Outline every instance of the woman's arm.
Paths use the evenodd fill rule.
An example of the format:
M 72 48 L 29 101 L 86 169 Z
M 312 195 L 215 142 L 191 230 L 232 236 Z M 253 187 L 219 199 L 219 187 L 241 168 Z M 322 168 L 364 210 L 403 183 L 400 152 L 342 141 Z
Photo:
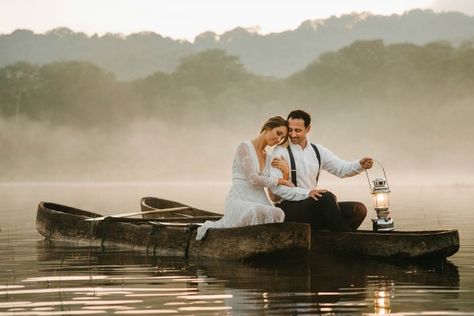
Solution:
M 239 168 L 244 175 L 247 180 L 253 185 L 261 187 L 274 187 L 278 185 L 289 185 L 287 179 L 277 177 L 267 176 L 261 175 L 257 173 L 259 166 L 255 166 L 255 161 L 252 156 L 249 146 L 245 143 L 242 143 L 238 146 L 234 160 L 235 165 Z

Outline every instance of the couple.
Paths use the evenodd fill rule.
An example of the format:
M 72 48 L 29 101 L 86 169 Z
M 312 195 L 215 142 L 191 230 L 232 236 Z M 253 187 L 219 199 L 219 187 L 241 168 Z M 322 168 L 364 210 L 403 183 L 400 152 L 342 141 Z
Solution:
M 372 167 L 373 159 L 365 157 L 359 160 L 348 162 L 340 159 L 323 146 L 310 144 L 306 137 L 311 128 L 311 118 L 309 114 L 298 109 L 289 113 L 287 120 L 278 116 L 268 119 L 263 125 L 259 134 L 253 139 L 239 144 L 233 161 L 232 185 L 225 202 L 224 217 L 218 221 L 206 221 L 197 231 L 197 240 L 203 239 L 208 229 L 213 228 L 235 227 L 278 222 L 302 222 L 309 223 L 313 229 L 328 229 L 332 231 L 349 231 L 356 230 L 365 218 L 367 211 L 364 205 L 358 202 L 337 202 L 335 195 L 323 189 L 317 189 L 320 168 L 340 177 L 352 176 Z M 270 157 L 266 152 L 266 146 L 277 146 Z M 270 202 L 264 188 L 268 188 L 275 205 Z

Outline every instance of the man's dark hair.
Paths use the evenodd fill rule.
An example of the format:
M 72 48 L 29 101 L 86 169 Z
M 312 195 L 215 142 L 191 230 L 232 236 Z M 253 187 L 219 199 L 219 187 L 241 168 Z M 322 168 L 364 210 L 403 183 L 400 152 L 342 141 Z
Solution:
M 305 128 L 306 128 L 310 125 L 311 121 L 311 117 L 307 112 L 300 110 L 293 110 L 295 111 L 291 111 L 288 115 L 287 120 L 292 119 L 303 119 Z

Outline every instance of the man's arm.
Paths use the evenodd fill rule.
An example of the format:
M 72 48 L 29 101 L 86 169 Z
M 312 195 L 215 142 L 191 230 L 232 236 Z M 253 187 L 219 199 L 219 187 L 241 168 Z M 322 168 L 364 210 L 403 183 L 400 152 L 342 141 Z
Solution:
M 325 170 L 341 178 L 353 176 L 361 173 L 364 169 L 361 164 L 361 160 L 348 161 L 342 160 L 329 150 L 323 146 L 318 144 L 318 148 L 320 152 L 321 156 L 321 169 Z
M 270 188 L 271 193 L 285 200 L 294 201 L 304 200 L 308 197 L 310 190 L 297 187 L 290 187 L 282 185 L 278 185 L 278 186 Z M 274 151 L 271 158 L 278 158 L 282 157 L 289 165 L 289 159 L 286 147 L 278 146 Z M 275 177 L 282 178 L 283 176 L 282 172 L 278 169 L 272 166 L 270 168 L 270 176 Z

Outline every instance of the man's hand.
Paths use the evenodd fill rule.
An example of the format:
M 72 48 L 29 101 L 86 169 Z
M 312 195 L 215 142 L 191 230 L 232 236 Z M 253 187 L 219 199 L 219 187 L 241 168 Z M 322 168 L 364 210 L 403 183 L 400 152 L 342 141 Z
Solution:
M 359 161 L 362 168 L 364 169 L 368 169 L 372 168 L 373 164 L 373 159 L 369 157 L 364 157 Z
M 314 189 L 309 192 L 308 197 L 310 197 L 316 200 L 318 200 L 318 198 L 322 196 L 322 194 L 326 193 L 327 191 L 327 189 Z

